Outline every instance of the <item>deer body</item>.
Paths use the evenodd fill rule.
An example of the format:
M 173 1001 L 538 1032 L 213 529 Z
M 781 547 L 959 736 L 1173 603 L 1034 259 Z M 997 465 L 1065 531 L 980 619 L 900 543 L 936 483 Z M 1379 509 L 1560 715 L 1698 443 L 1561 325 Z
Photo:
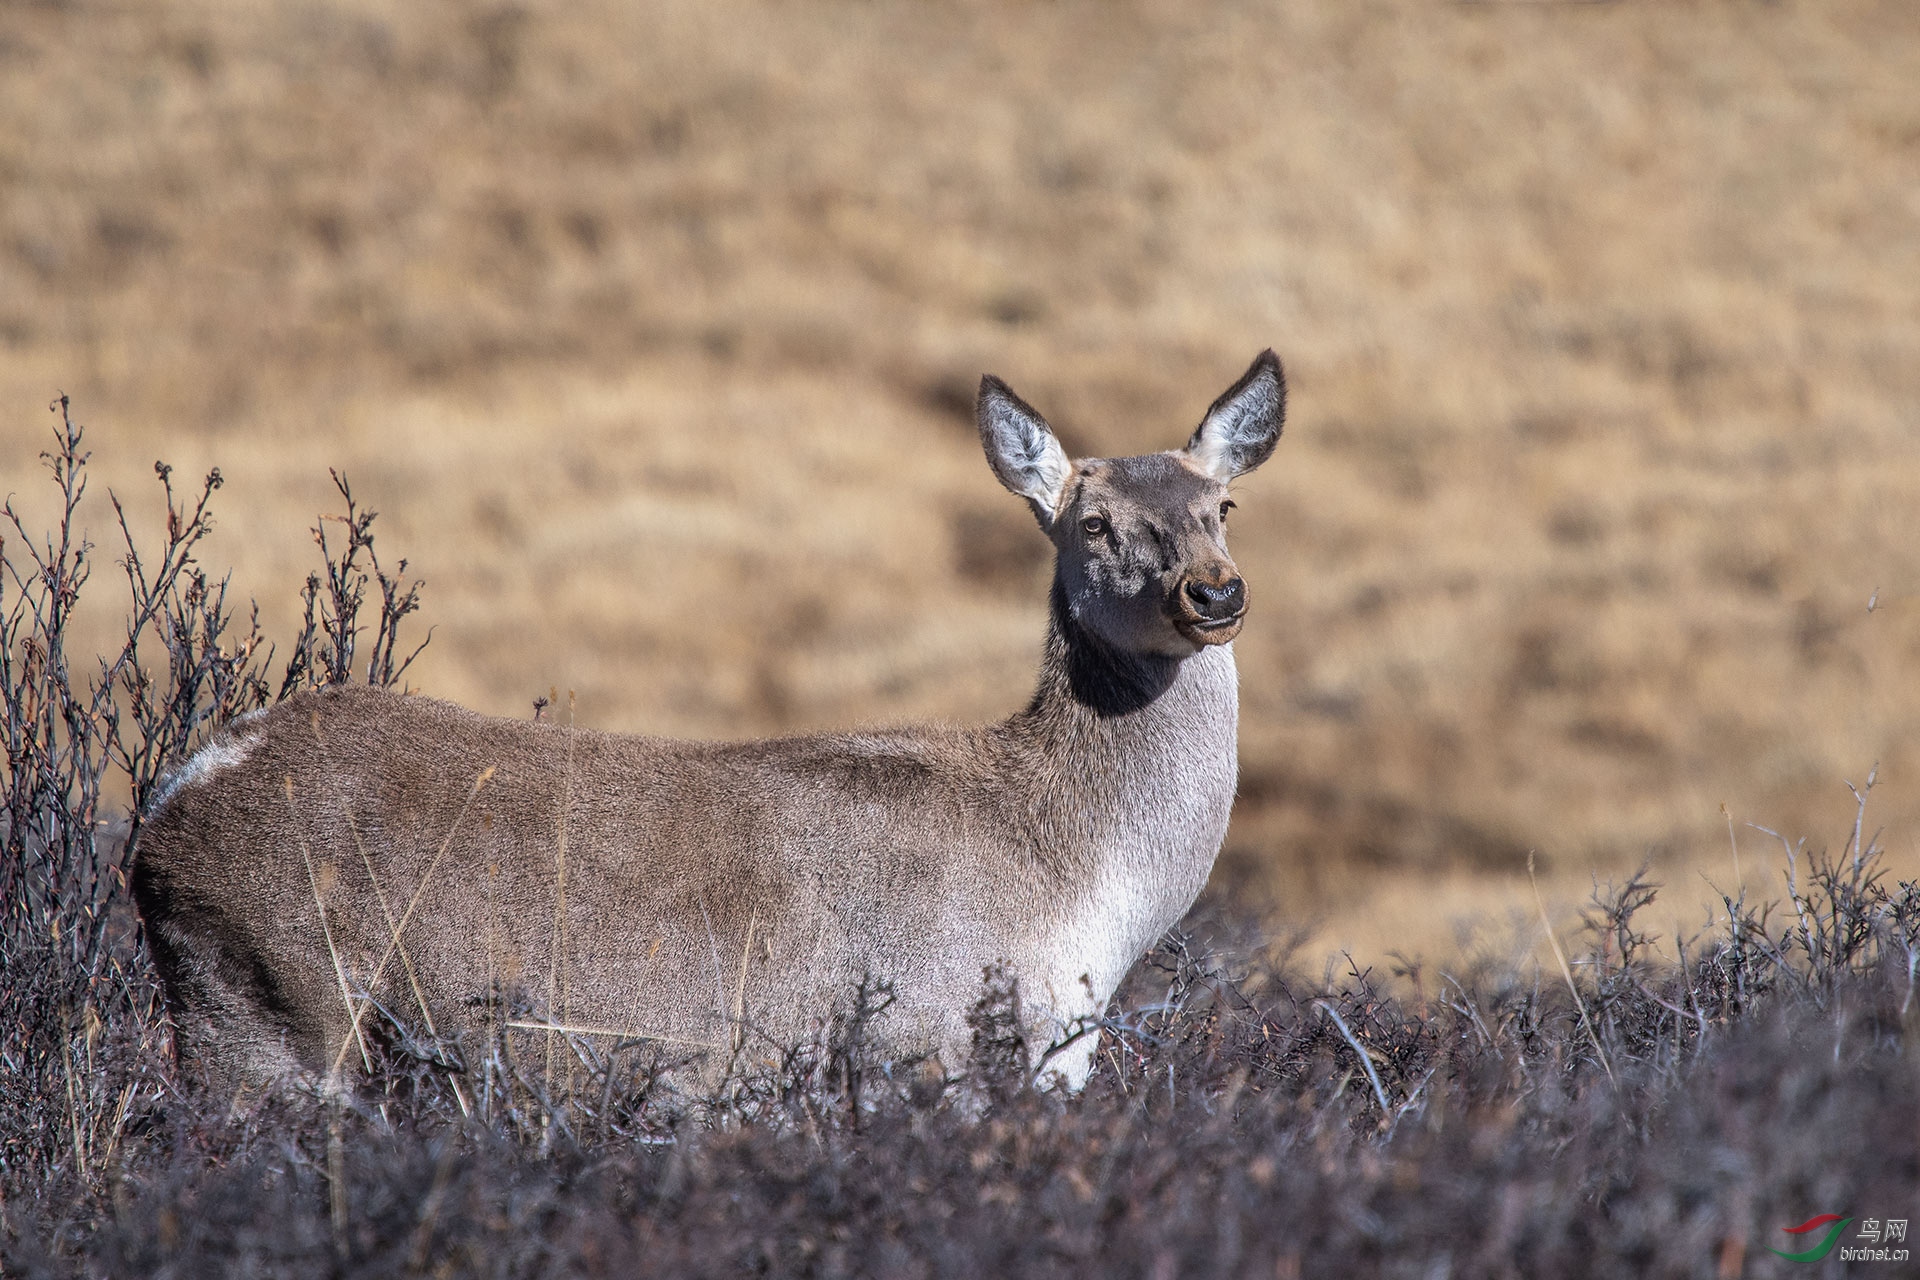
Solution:
M 458 1039 L 494 1023 L 654 1041 L 707 1073 L 762 1060 L 828 1027 L 861 983 L 886 983 L 893 1003 L 874 1029 L 887 1048 L 962 1066 L 985 968 L 998 965 L 1016 982 L 1035 1063 L 1077 1088 L 1091 1067 L 1092 1035 L 1046 1053 L 1102 1010 L 1127 969 L 1187 909 L 1204 885 L 1226 829 L 1236 775 L 1237 681 L 1230 642 L 1245 606 L 1215 519 L 1238 445 L 1265 457 L 1278 433 L 1283 390 L 1270 353 L 1215 405 L 1185 452 L 1068 464 L 1040 417 L 992 380 L 983 385 L 980 429 L 997 474 L 1032 504 L 1059 551 L 1045 658 L 1031 704 L 1004 722 L 714 744 L 573 730 L 561 724 L 487 718 L 439 701 L 354 686 L 311 692 L 229 726 L 184 767 L 149 817 L 135 859 L 134 888 L 188 1056 L 233 1083 L 321 1077 L 358 1064 L 352 1011 L 364 996 Z

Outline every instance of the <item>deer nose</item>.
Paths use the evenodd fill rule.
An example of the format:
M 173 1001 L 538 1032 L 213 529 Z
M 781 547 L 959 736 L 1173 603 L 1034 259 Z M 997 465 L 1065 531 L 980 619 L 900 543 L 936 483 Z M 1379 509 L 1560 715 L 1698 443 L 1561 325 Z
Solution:
M 1197 613 L 1203 618 L 1211 620 L 1222 620 L 1236 617 L 1245 608 L 1245 593 L 1243 580 L 1236 576 L 1222 584 L 1216 585 L 1196 580 L 1186 584 L 1186 593 Z

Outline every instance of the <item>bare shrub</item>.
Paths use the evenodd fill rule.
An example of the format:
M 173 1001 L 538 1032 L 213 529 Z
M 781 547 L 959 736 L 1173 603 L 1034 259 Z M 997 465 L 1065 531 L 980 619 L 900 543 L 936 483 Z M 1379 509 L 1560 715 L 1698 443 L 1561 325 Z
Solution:
M 143 816 L 167 773 L 212 731 L 233 718 L 304 688 L 352 679 L 357 637 L 371 630 L 365 678 L 392 685 L 412 659 L 396 661 L 399 625 L 418 605 L 418 584 L 383 572 L 373 550 L 372 513 L 359 510 L 343 477 L 334 476 L 347 514 L 322 518 L 313 531 L 326 565 L 305 587 L 306 617 L 276 687 L 254 607 L 239 622 L 226 578 L 210 575 L 198 555 L 213 526 L 209 503 L 223 481 L 217 468 L 194 490 L 176 491 L 171 467 L 154 464 L 165 507 L 160 546 L 142 550 L 118 494 L 112 496 L 128 600 L 124 641 L 110 654 L 86 660 L 72 652 L 75 607 L 96 566 L 96 550 L 78 524 L 87 485 L 84 432 L 61 397 L 52 448 L 41 455 L 60 496 L 56 528 L 46 536 L 29 532 L 10 500 L 0 511 L 10 531 L 0 536 L 0 735 L 7 749 L 7 770 L 0 802 L 0 1193 L 10 1197 L 56 1185 L 96 1186 L 113 1166 L 130 1123 L 173 1089 L 168 1070 L 168 1030 L 157 982 L 141 947 L 127 887 L 128 857 Z M 370 626 L 360 618 L 370 574 L 380 587 L 380 610 Z M 346 546 L 336 551 L 325 533 L 331 520 L 346 525 Z
M 721 1081 L 696 1097 L 668 1084 L 679 1061 L 663 1044 L 544 1032 L 536 1005 L 503 991 L 486 1041 L 463 1051 L 367 994 L 370 1068 L 342 1098 L 207 1099 L 172 1078 L 163 1013 L 125 899 L 125 855 L 140 809 L 170 765 L 229 717 L 314 684 L 402 676 L 397 633 L 418 592 L 373 557 L 371 519 L 337 478 L 346 511 L 315 530 L 327 569 L 307 581 L 305 623 L 276 679 L 254 623 L 236 625 L 226 591 L 196 560 L 217 475 L 183 498 L 160 468 L 168 521 L 163 546 L 143 558 L 120 518 L 131 612 L 123 648 L 76 673 L 69 668 L 70 619 L 93 553 L 75 527 L 86 456 L 64 402 L 50 467 L 65 504 L 56 533 L 36 541 L 11 513 L 0 586 L 7 772 L 0 910 L 0 1270 L 21 1275 L 1156 1275 L 1736 1275 L 1816 1211 L 1901 1214 L 1920 1175 L 1920 1107 L 1908 1058 L 1920 956 L 1920 888 L 1890 882 L 1865 823 L 1870 774 L 1851 835 L 1831 857 L 1785 840 L 1784 903 L 1734 898 L 1667 956 L 1640 923 L 1658 891 L 1644 871 L 1596 891 L 1560 974 L 1491 960 L 1453 972 L 1404 961 L 1391 981 L 1355 964 L 1314 975 L 1215 905 L 1194 916 L 1137 966 L 1097 1026 L 1094 1077 L 1076 1098 L 1031 1087 L 1053 1049 L 1020 1039 L 1017 989 L 986 974 L 967 1079 L 879 1056 L 869 1041 L 892 993 L 864 982 L 811 1042 L 775 1045 L 741 1024 Z

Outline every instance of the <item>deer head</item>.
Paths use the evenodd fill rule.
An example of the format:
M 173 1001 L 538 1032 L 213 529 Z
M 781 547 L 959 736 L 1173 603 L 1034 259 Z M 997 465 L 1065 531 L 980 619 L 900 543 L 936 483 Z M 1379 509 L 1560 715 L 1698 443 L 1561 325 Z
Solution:
M 1181 659 L 1237 636 L 1247 608 L 1247 590 L 1225 546 L 1230 482 L 1262 464 L 1273 452 L 1284 424 L 1285 375 L 1271 350 L 1262 353 L 1242 377 L 1213 403 L 1183 449 L 1134 457 L 1070 460 L 1042 416 L 996 377 L 982 379 L 976 417 L 987 458 L 1004 487 L 1027 500 L 1057 550 L 1057 584 L 1072 619 L 1113 649 L 1135 655 Z

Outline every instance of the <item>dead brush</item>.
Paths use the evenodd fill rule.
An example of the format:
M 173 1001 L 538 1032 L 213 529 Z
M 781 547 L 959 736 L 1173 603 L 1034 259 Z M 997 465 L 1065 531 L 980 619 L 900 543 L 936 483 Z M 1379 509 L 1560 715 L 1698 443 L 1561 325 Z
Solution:
M 306 583 L 304 622 L 277 682 L 269 678 L 274 656 L 249 605 L 242 622 L 225 577 L 212 576 L 198 557 L 214 525 L 209 504 L 223 477 L 210 471 L 196 491 L 179 492 L 165 463 L 154 464 L 165 508 L 159 547 L 143 549 L 118 494 L 111 497 L 128 600 L 124 639 L 105 657 L 83 657 L 73 651 L 75 607 L 94 570 L 97 552 L 80 525 L 89 454 L 67 398 L 60 398 L 52 447 L 42 454 L 59 499 L 52 533 L 30 533 L 10 499 L 0 511 L 8 529 L 0 537 L 0 729 L 8 764 L 0 800 L 0 1193 L 11 1198 L 60 1185 L 95 1186 L 120 1156 L 126 1130 L 161 1099 L 179 1100 L 169 1069 L 169 1032 L 160 992 L 142 947 L 127 888 L 128 855 L 147 807 L 168 771 L 222 723 L 302 689 L 352 679 L 359 636 L 372 632 L 364 677 L 386 685 L 400 679 L 412 657 L 396 658 L 400 622 L 417 608 L 418 584 L 384 572 L 373 552 L 372 513 L 359 510 L 343 477 L 334 477 L 347 514 L 322 518 L 315 530 L 326 568 Z M 380 584 L 379 614 L 369 625 L 360 615 L 370 578 Z M 333 520 L 349 530 L 343 549 L 325 533 Z
M 217 475 L 183 499 L 162 467 L 168 530 L 158 550 L 141 554 L 121 513 L 130 609 L 126 643 L 102 661 L 74 662 L 70 616 L 93 561 L 77 524 L 87 455 L 64 403 L 50 465 L 63 510 L 53 535 L 32 539 L 10 507 L 0 582 L 0 670 L 8 761 L 0 824 L 0 1270 L 23 1275 L 162 1274 L 1307 1274 L 1324 1258 L 1351 1275 L 1736 1275 L 1779 1227 L 1836 1204 L 1899 1214 L 1920 1171 L 1910 1049 L 1920 944 L 1920 887 L 1888 881 L 1860 788 L 1853 833 L 1831 857 L 1784 840 L 1783 902 L 1752 902 L 1743 888 L 1667 955 L 1639 922 L 1658 890 L 1645 871 L 1596 890 L 1558 973 L 1494 957 L 1436 974 L 1409 963 L 1396 984 L 1357 964 L 1311 973 L 1214 909 L 1169 934 L 1081 1034 L 1098 1037 L 1093 1079 L 1072 1099 L 1029 1087 L 1050 1049 L 1021 1038 L 1017 988 L 990 978 L 974 1015 L 974 1060 L 951 1076 L 875 1052 L 873 1031 L 894 1013 L 887 987 L 860 983 L 832 1022 L 799 1044 L 773 1042 L 744 1018 L 736 956 L 716 956 L 712 988 L 732 1019 L 726 1044 L 694 1045 L 569 1024 L 564 968 L 488 993 L 484 1034 L 457 1043 L 438 1032 L 407 968 L 408 905 L 370 875 L 393 947 L 377 969 L 340 971 L 351 1070 L 324 1107 L 295 1097 L 207 1098 L 172 1077 L 165 1015 L 127 903 L 124 859 L 140 813 L 117 820 L 116 805 L 150 796 L 169 766 L 227 718 L 312 684 L 402 676 L 398 629 L 418 598 L 372 556 L 371 520 L 338 480 L 346 511 L 316 531 L 328 568 L 308 581 L 303 629 L 271 681 L 272 654 L 197 560 Z M 724 1079 L 697 1093 L 676 1082 L 697 1055 L 724 1059 Z

